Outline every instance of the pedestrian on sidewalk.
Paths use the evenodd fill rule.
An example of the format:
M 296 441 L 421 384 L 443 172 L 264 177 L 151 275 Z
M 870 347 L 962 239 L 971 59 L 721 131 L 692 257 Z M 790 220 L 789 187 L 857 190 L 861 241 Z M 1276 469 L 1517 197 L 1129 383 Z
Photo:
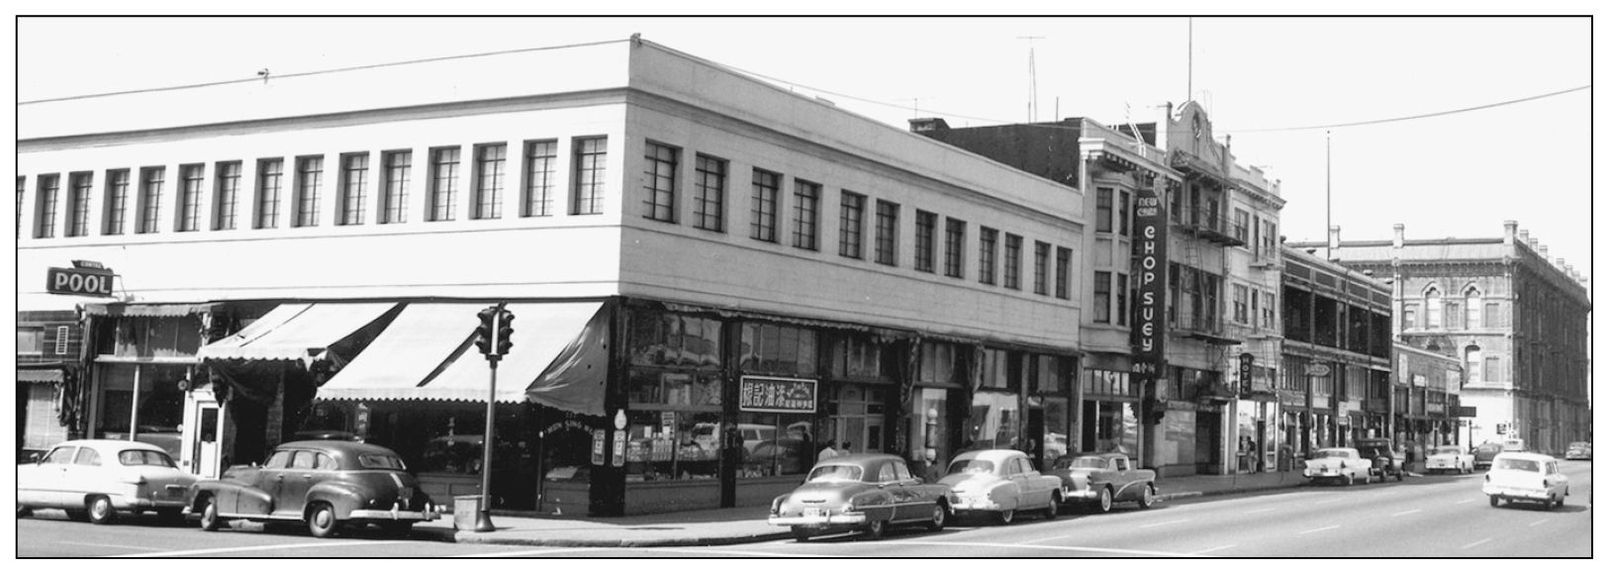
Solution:
M 836 441 L 833 439 L 829 439 L 824 447 L 819 452 L 817 456 L 817 461 L 821 462 L 838 455 Z

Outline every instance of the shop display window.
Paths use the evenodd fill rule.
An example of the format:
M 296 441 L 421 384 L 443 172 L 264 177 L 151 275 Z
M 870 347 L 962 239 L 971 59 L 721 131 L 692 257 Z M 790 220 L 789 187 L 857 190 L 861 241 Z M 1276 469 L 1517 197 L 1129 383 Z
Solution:
M 829 350 L 830 354 L 830 373 L 832 377 L 839 378 L 875 379 L 887 380 L 891 378 L 885 376 L 882 362 L 885 354 L 884 345 L 860 337 L 850 336 L 841 336 L 833 340 Z
M 919 381 L 927 383 L 961 384 L 962 371 L 968 368 L 959 362 L 962 352 L 957 345 L 945 343 L 934 343 L 926 342 L 921 346 L 922 360 L 919 372 Z
M 180 456 L 180 428 L 182 424 L 185 394 L 178 385 L 188 377 L 189 366 L 173 365 L 153 365 L 111 364 L 102 366 L 101 380 L 96 417 L 95 437 L 128 440 L 132 424 L 136 424 L 134 440 L 157 445 L 174 456 Z
M 1075 367 L 1072 359 L 1067 357 L 1044 355 L 1035 356 L 1034 391 L 1040 393 L 1069 393 L 1071 381 Z
M 738 435 L 743 447 L 743 460 L 738 476 L 742 478 L 753 478 L 804 474 L 815 459 L 815 442 L 810 434 L 812 427 L 811 414 L 745 413 L 739 416 Z
M 1067 399 L 1060 397 L 1047 397 L 1041 400 L 1043 423 L 1043 433 L 1039 448 L 1034 450 L 1039 451 L 1043 464 L 1050 465 L 1057 458 L 1070 452 L 1069 443 L 1070 443 L 1069 430 L 1070 424 L 1069 403 Z
M 124 318 L 118 320 L 115 327 L 107 334 L 102 335 L 96 353 L 120 357 L 194 357 L 202 344 L 199 322 L 192 318 Z
M 625 461 L 626 479 L 629 483 L 669 480 L 717 479 L 720 460 L 721 434 L 720 413 L 715 411 L 640 411 L 628 412 L 627 442 Z
M 799 376 L 817 376 L 817 335 L 815 331 L 800 327 L 750 322 L 741 326 L 740 369 L 744 371 Z
M 629 401 L 634 403 L 690 407 L 720 407 L 722 403 L 722 382 L 719 374 L 708 372 L 675 372 L 639 369 L 634 369 L 630 372 Z
M 974 394 L 971 405 L 969 428 L 969 442 L 966 448 L 975 449 L 1002 448 L 1017 448 L 1019 444 L 1019 434 L 1020 414 L 1019 399 L 1016 393 L 980 391 Z
M 716 368 L 721 366 L 721 321 L 714 319 L 666 312 L 638 311 L 633 313 L 631 325 L 632 335 L 631 361 L 634 365 L 657 366 L 692 366 L 704 368 Z

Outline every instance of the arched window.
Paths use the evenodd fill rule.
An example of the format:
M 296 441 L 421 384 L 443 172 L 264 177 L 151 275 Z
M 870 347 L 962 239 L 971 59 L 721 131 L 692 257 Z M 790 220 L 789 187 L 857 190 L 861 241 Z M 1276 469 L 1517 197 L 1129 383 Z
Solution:
M 1482 368 L 1483 360 L 1480 347 L 1473 345 L 1465 348 L 1465 363 L 1467 367 L 1467 371 L 1468 383 L 1480 383 L 1483 381 Z
M 1425 309 L 1426 327 L 1430 329 L 1437 329 L 1442 328 L 1443 322 L 1443 307 L 1442 296 L 1440 292 L 1437 288 L 1429 288 L 1425 294 Z
M 1469 329 L 1474 329 L 1484 327 L 1482 320 L 1483 300 L 1479 291 L 1475 288 L 1469 288 L 1466 293 L 1465 298 L 1465 317 L 1464 328 Z

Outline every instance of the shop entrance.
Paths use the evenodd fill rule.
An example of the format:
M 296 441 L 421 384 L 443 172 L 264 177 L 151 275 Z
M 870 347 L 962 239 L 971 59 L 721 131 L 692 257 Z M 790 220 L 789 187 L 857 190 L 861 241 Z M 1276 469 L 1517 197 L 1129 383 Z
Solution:
M 883 452 L 885 448 L 885 404 L 887 388 L 855 384 L 841 384 L 836 386 L 835 397 L 836 412 L 831 416 L 833 427 L 832 439 L 839 444 L 849 442 L 851 452 Z
M 1195 454 L 1196 474 L 1220 474 L 1224 473 L 1221 459 L 1223 419 L 1223 414 L 1219 409 L 1208 411 L 1200 409 L 1196 414 L 1196 438 Z
M 224 421 L 224 411 L 209 391 L 195 390 L 189 392 L 185 425 L 182 435 L 180 463 L 182 469 L 205 478 L 217 478 L 220 472 L 221 458 L 219 442 L 222 436 Z

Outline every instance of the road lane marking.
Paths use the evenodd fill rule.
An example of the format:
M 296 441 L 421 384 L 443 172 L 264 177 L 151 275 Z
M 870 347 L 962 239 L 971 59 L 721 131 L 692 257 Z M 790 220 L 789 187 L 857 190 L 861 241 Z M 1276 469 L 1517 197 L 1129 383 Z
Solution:
M 1318 505 L 1333 503 L 1344 500 L 1341 496 L 1337 498 L 1333 498 L 1316 502 L 1314 503 Z
M 1300 536 L 1301 535 L 1335 529 L 1341 528 L 1341 525 L 1334 525 L 1318 528 L 1316 528 L 1299 532 Z
M 1466 504 L 1471 502 L 1476 501 L 1476 498 L 1471 498 L 1469 499 L 1464 500 L 1460 501 L 1454 503 L 1458 505 L 1461 504 Z
M 1216 551 L 1237 547 L 1237 544 L 1230 544 L 1201 550 L 1190 553 L 1196 555 L 1201 555 Z
M 990 542 L 923 541 L 924 545 L 956 546 L 988 548 L 1020 548 L 1080 552 L 1101 553 L 1130 556 L 1192 557 L 1199 557 L 1199 555 L 1162 551 L 1091 547 L 1009 544 Z M 871 542 L 859 542 L 877 545 Z
M 1178 519 L 1174 520 L 1161 522 L 1137 526 L 1139 529 L 1143 529 L 1188 522 L 1192 519 Z
M 1461 547 L 1461 549 L 1468 549 L 1484 543 L 1488 542 L 1492 540 L 1492 538 L 1486 538 L 1484 539 L 1470 543 Z
M 206 549 L 192 550 L 160 551 L 152 553 L 141 553 L 114 555 L 107 557 L 130 557 L 128 558 L 210 555 L 222 553 L 231 553 L 285 549 L 328 547 L 346 547 L 370 545 L 408 544 L 419 542 L 403 541 L 364 541 L 303 543 L 240 547 Z
M 1419 509 L 1413 509 L 1392 514 L 1391 513 L 1391 517 L 1397 517 L 1411 514 L 1423 511 Z
M 1542 519 L 1529 524 L 1529 527 L 1532 527 L 1540 525 L 1548 522 L 1551 520 L 1546 519 Z
M 164 551 L 160 548 L 142 547 L 101 543 L 67 542 L 59 542 L 64 545 L 74 545 L 94 547 L 105 547 L 149 551 Z
M 1251 514 L 1269 512 L 1278 509 L 1273 507 L 1271 508 L 1265 508 L 1254 510 L 1252 510 L 1245 512 Z

